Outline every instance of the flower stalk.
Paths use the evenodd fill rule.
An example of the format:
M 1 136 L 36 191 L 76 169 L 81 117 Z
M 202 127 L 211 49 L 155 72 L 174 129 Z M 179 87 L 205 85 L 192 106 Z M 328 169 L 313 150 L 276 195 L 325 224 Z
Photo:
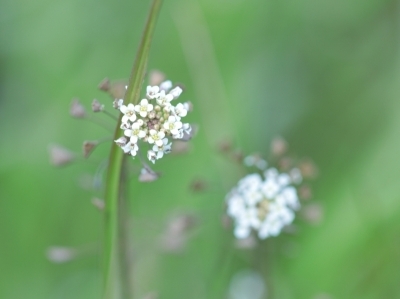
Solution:
M 121 214 L 119 207 L 127 205 L 120 202 L 128 200 L 123 195 L 124 191 L 121 190 L 121 186 L 125 186 L 126 177 L 123 173 L 123 167 L 126 157 L 117 144 L 113 142 L 110 153 L 108 169 L 106 177 L 104 221 L 104 251 L 103 255 L 104 269 L 104 290 L 103 299 L 109 299 L 132 298 L 132 285 L 126 286 L 121 285 L 134 283 L 125 279 L 126 269 L 122 269 L 121 265 L 126 265 L 126 262 L 121 254 L 121 244 L 129 244 L 126 239 L 127 235 L 126 230 L 120 227 L 125 221 L 120 217 L 127 214 Z M 162 0 L 153 0 L 139 47 L 131 73 L 124 99 L 125 104 L 137 104 L 140 97 L 140 93 L 146 70 L 151 42 Z M 120 114 L 114 135 L 114 140 L 120 139 L 123 133 L 120 128 L 123 115 Z M 129 290 L 129 295 L 125 293 Z

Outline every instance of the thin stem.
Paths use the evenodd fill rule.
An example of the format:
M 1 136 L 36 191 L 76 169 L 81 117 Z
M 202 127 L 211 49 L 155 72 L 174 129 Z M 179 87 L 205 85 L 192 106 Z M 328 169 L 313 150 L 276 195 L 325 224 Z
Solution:
M 102 120 L 98 118 L 94 117 L 90 115 L 88 115 L 84 118 L 87 119 L 89 121 L 90 121 L 96 124 L 101 126 L 109 131 L 111 131 L 113 130 L 112 126 L 106 123 Z
M 117 117 L 106 110 L 101 111 L 106 115 L 113 119 L 113 120 L 118 121 L 118 118 Z
M 120 244 L 127 244 L 127 242 L 119 240 L 120 222 L 119 217 L 119 200 L 125 200 L 121 195 L 121 189 L 122 181 L 126 179 L 122 174 L 122 169 L 124 162 L 124 152 L 113 142 L 109 158 L 108 172 L 106 178 L 105 203 L 105 216 L 104 257 L 104 299 L 127 299 L 132 298 L 132 287 L 123 287 L 121 283 L 133 283 L 132 281 L 128 282 L 122 278 L 120 258 L 124 258 L 119 255 L 120 250 L 119 248 Z M 162 0 L 153 0 L 139 47 L 128 84 L 128 88 L 124 100 L 125 104 L 131 103 L 136 104 L 139 100 L 140 92 L 146 69 L 150 46 L 158 14 L 161 6 Z M 122 136 L 122 130 L 120 130 L 122 115 L 120 115 L 115 131 L 114 140 Z M 131 294 L 123 295 L 123 290 L 129 290 Z M 120 237 L 125 237 L 124 233 Z

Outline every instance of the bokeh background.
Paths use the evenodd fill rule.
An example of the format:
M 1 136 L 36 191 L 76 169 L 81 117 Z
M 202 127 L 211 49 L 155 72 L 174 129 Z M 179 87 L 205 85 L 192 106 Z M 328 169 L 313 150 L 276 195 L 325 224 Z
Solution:
M 399 133 L 400 127 L 399 2 L 392 0 L 343 0 L 329 1 L 307 0 L 168 0 L 164 4 L 156 30 L 148 67 L 163 70 L 170 79 L 187 87 L 182 99 L 192 101 L 195 109 L 189 120 L 201 126 L 189 153 L 158 161 L 154 169 L 164 172 L 161 180 L 141 186 L 133 176 L 130 191 L 133 226 L 136 296 L 141 299 L 154 290 L 162 298 L 255 298 L 255 294 L 236 297 L 229 292 L 233 276 L 251 268 L 264 278 L 267 291 L 261 299 L 400 298 L 400 200 Z M 111 107 L 111 100 L 96 87 L 104 77 L 119 79 L 128 78 L 150 1 L 38 0 L 3 0 L 0 11 L 0 271 L 0 298 L 80 299 L 99 298 L 101 286 L 101 260 L 102 216 L 89 202 L 93 196 L 101 197 L 101 190 L 91 191 L 83 186 L 98 170 L 98 166 L 106 157 L 110 144 L 101 145 L 89 160 L 60 169 L 50 166 L 47 149 L 50 143 L 58 143 L 80 153 L 83 140 L 107 137 L 108 131 L 89 122 L 71 119 L 68 112 L 72 96 L 78 96 L 89 109 L 93 97 Z M 323 218 L 316 226 L 296 219 L 296 233 L 283 235 L 267 241 L 262 250 L 240 250 L 235 248 L 231 231 L 223 228 L 221 222 L 225 194 L 244 173 L 216 150 L 220 141 L 230 139 L 245 152 L 268 152 L 271 140 L 277 135 L 284 136 L 295 155 L 311 157 L 318 166 L 320 175 L 313 187 L 313 202 L 323 208 Z M 186 246 L 179 252 L 166 252 L 161 244 L 169 218 L 184 213 L 196 216 L 196 226 L 190 230 Z M 73 261 L 56 265 L 45 258 L 49 246 L 77 247 L 81 255 Z M 207 192 L 195 193 L 188 188 L 194 179 L 204 179 L 208 184 Z

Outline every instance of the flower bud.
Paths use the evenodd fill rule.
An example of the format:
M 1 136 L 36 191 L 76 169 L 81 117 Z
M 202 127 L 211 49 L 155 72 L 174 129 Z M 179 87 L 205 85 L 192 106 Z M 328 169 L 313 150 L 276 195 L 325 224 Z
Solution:
M 70 115 L 75 118 L 83 118 L 86 116 L 86 112 L 84 107 L 80 102 L 78 99 L 73 99 L 73 100 L 70 107 Z
M 108 92 L 108 91 L 110 88 L 110 82 L 109 78 L 105 78 L 99 83 L 98 88 L 103 91 Z
M 83 146 L 83 154 L 85 158 L 87 158 L 89 157 L 91 153 L 98 144 L 98 142 L 96 141 L 84 141 Z
M 58 145 L 50 145 L 48 151 L 49 149 L 50 159 L 50 163 L 55 166 L 63 166 L 68 164 L 74 160 L 75 156 L 72 152 L 65 148 Z
M 150 71 L 149 81 L 149 85 L 153 86 L 157 86 L 161 84 L 165 79 L 165 74 L 158 70 L 154 70 Z
M 96 99 L 94 99 L 92 103 L 92 111 L 95 112 L 100 112 L 104 110 L 104 105 L 103 105 Z

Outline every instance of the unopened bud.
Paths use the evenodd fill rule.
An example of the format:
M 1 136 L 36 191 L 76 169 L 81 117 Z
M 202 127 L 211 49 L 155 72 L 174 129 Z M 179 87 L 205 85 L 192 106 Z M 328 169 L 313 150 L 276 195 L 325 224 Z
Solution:
M 230 140 L 224 140 L 218 144 L 218 150 L 222 152 L 223 153 L 229 153 L 232 149 L 233 145 L 232 147 L 232 141 Z
M 86 116 L 86 112 L 84 107 L 80 102 L 78 99 L 73 99 L 73 100 L 70 107 L 70 115 L 75 118 L 83 118 Z
M 188 142 L 177 140 L 175 140 L 172 144 L 172 154 L 183 154 L 188 152 L 190 148 L 190 146 Z
M 144 167 L 143 169 L 142 167 L 139 177 L 139 181 L 142 182 L 152 182 L 158 179 L 159 178 L 159 174 L 153 171 L 148 167 Z
M 63 147 L 58 145 L 50 145 L 48 149 L 49 151 L 50 159 L 50 163 L 55 166 L 63 166 L 68 164 L 73 161 L 75 157 L 74 153 Z
M 154 119 L 156 115 L 155 111 L 150 111 L 152 112 L 149 112 L 148 116 L 150 119 Z
M 98 144 L 98 141 L 84 141 L 83 146 L 83 154 L 85 158 L 87 158 L 89 157 L 91 153 Z
M 248 237 L 243 239 L 237 239 L 235 240 L 235 244 L 236 248 L 241 249 L 253 249 L 257 245 L 257 241 L 253 234 Z
M 96 99 L 94 99 L 92 103 L 92 111 L 95 112 L 100 112 L 104 110 L 104 105 L 103 105 Z
M 123 99 L 125 95 L 126 91 L 127 82 L 125 81 L 117 81 L 119 82 L 115 82 L 111 83 L 110 87 L 108 91 L 112 98 L 117 99 Z
M 158 70 L 154 70 L 150 71 L 149 81 L 149 85 L 153 86 L 157 86 L 161 84 L 165 79 L 165 74 Z
M 77 254 L 77 253 L 76 249 L 72 248 L 64 247 L 52 246 L 54 247 L 49 247 L 46 252 L 46 255 L 49 261 L 56 263 L 63 263 L 68 262 L 76 258 Z
M 108 92 L 110 88 L 110 82 L 109 78 L 105 78 L 99 83 L 98 88 L 103 91 Z
M 202 192 L 206 190 L 207 188 L 207 184 L 205 180 L 201 179 L 196 179 L 192 181 L 190 185 L 190 189 L 194 192 Z
M 272 142 L 271 147 L 272 154 L 276 155 L 277 156 L 283 155 L 287 150 L 287 143 L 284 139 L 280 137 L 275 137 Z
M 320 224 L 323 219 L 323 209 L 321 205 L 316 203 L 315 204 L 311 204 L 303 207 L 301 211 L 301 214 L 306 221 L 313 225 L 317 225 Z
M 318 175 L 318 171 L 317 168 L 314 163 L 310 160 L 305 160 L 300 163 L 299 166 L 300 171 L 304 178 L 313 179 Z
M 105 205 L 104 200 L 97 198 L 92 198 L 91 202 L 98 210 L 103 211 L 105 207 Z

